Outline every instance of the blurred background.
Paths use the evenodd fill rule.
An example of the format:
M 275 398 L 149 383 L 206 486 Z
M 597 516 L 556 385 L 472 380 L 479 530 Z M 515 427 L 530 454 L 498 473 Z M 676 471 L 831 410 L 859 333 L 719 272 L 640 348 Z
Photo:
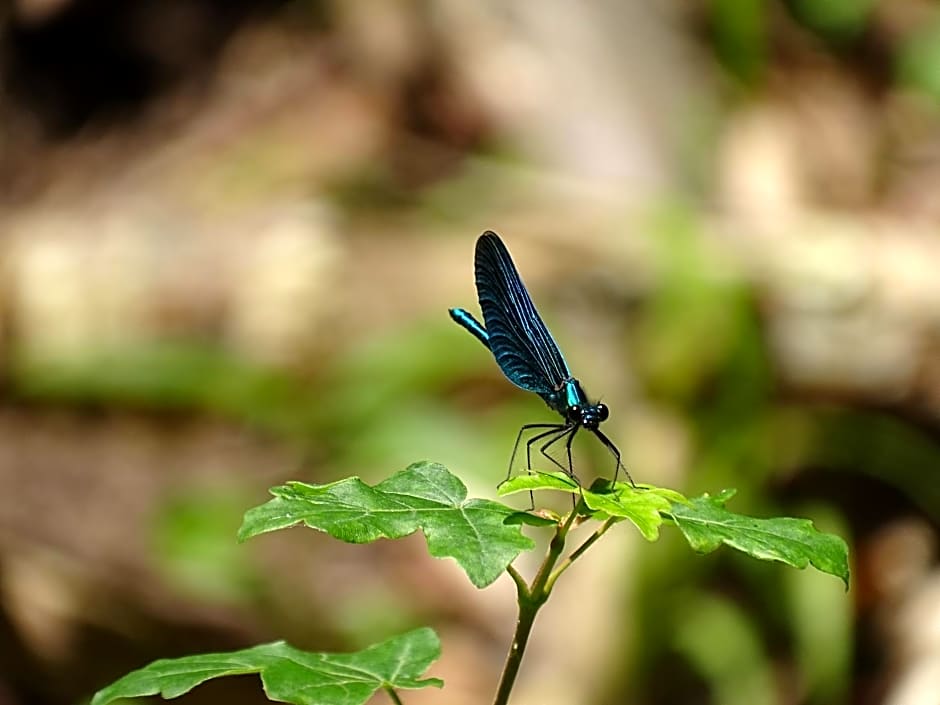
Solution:
M 488 227 L 501 233 L 574 371 L 613 411 L 606 426 L 636 480 L 696 493 L 738 487 L 730 508 L 746 514 L 806 516 L 850 542 L 854 580 L 847 595 L 834 577 L 741 558 L 726 550 L 701 558 L 670 530 L 653 546 L 622 525 L 566 575 L 537 625 L 513 703 L 784 705 L 789 704 L 938 705 L 940 696 L 940 7 L 928 0 L 713 0 L 709 2 L 319 2 L 312 0 L 13 0 L 0 11 L 0 705 L 78 703 L 122 673 L 160 657 L 236 648 L 282 638 L 309 650 L 352 650 L 426 623 L 442 635 L 444 692 L 405 693 L 406 703 L 490 703 L 515 620 L 511 581 L 476 592 L 452 562 L 429 559 L 421 537 L 354 547 L 300 528 L 235 545 L 241 513 L 267 499 L 266 488 L 290 479 L 324 483 L 354 474 L 375 483 L 416 460 L 439 460 L 463 478 L 475 496 L 494 497 L 520 424 L 554 419 L 539 399 L 508 384 L 485 349 L 447 318 L 450 305 L 477 311 L 471 261 L 475 237 Z M 263 703 L 256 677 L 201 686 L 182 703 Z M 574 448 L 580 477 L 609 473 L 610 459 L 591 437 L 579 438 Z

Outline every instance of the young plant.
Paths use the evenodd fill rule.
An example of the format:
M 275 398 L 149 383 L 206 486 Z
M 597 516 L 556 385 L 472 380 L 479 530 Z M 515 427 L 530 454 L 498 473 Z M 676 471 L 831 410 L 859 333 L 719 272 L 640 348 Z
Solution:
M 809 520 L 790 518 L 758 519 L 734 514 L 724 507 L 734 494 L 733 489 L 689 500 L 671 489 L 599 481 L 586 490 L 564 473 L 527 474 L 512 479 L 500 486 L 499 495 L 546 490 L 568 492 L 573 498 L 573 510 L 561 516 L 545 510 L 524 512 L 488 499 L 468 499 L 466 486 L 442 465 L 421 461 L 372 487 L 354 477 L 319 486 L 296 482 L 271 489 L 273 499 L 246 512 L 238 540 L 302 524 L 349 543 L 367 543 L 381 539 L 398 539 L 422 530 L 432 557 L 454 559 L 477 588 L 487 587 L 506 571 L 517 587 L 518 612 L 516 628 L 493 700 L 495 705 L 508 703 L 536 616 L 550 596 L 558 579 L 616 524 L 629 520 L 649 542 L 657 540 L 661 526 L 675 526 L 696 552 L 709 553 L 724 544 L 760 560 L 776 560 L 801 569 L 809 565 L 842 579 L 848 589 L 848 548 L 842 538 L 817 531 Z M 400 690 L 443 686 L 441 679 L 421 677 L 440 654 L 440 641 L 431 628 L 419 628 L 351 654 L 305 653 L 280 641 L 239 651 L 158 660 L 117 680 L 96 694 L 91 705 L 106 705 L 118 699 L 153 695 L 174 698 L 211 679 L 231 675 L 258 673 L 268 699 L 300 705 L 361 705 L 381 688 L 393 703 L 402 704 Z M 529 581 L 512 564 L 523 551 L 532 550 L 536 543 L 522 532 L 524 526 L 553 533 L 546 553 L 534 577 Z M 570 529 L 590 521 L 597 526 L 585 541 L 567 552 Z

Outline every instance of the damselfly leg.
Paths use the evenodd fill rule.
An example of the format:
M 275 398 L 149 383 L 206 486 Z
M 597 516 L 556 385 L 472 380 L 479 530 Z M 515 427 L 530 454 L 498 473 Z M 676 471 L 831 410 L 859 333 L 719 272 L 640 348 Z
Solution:
M 539 449 L 540 453 L 548 459 L 574 480 L 580 485 L 580 481 L 573 472 L 573 466 L 571 452 L 571 445 L 574 437 L 579 427 L 575 425 L 565 425 L 560 428 L 558 433 L 543 444 Z M 567 438 L 566 445 L 567 467 L 563 466 L 560 462 L 547 452 L 550 447 L 564 438 Z M 530 440 L 528 446 L 540 439 L 540 436 Z
M 547 434 L 536 434 L 535 439 L 541 438 L 555 430 L 562 428 L 566 425 L 553 423 L 534 423 L 532 424 L 527 424 L 521 427 L 517 435 L 510 458 L 509 465 L 506 477 L 500 485 L 509 480 L 512 474 L 515 459 L 521 439 L 526 432 L 532 429 L 551 429 Z M 529 447 L 532 441 L 527 441 L 527 470 L 531 470 L 531 460 L 529 454 Z
M 621 467 L 627 479 L 632 487 L 636 489 L 636 485 L 629 472 L 623 464 L 621 458 L 621 454 L 619 450 L 607 436 L 597 429 L 592 429 L 592 432 L 616 459 L 616 463 L 615 474 L 613 480 L 614 485 L 618 478 Z

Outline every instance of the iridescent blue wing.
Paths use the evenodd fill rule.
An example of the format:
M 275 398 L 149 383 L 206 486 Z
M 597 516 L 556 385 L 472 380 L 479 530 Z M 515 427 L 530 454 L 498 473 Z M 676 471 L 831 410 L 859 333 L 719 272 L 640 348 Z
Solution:
M 495 233 L 486 230 L 477 240 L 475 255 L 475 272 L 478 295 L 488 339 L 488 344 L 499 366 L 508 379 L 521 388 L 544 395 L 553 393 L 571 376 L 567 364 L 547 328 L 537 312 L 505 246 Z

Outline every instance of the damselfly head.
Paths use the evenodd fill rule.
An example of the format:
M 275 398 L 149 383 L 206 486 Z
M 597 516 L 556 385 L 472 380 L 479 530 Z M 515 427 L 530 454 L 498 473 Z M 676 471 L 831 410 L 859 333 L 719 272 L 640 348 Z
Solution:
M 593 430 L 598 428 L 599 425 L 609 417 L 609 409 L 605 404 L 601 403 L 583 406 L 579 405 L 573 405 L 567 408 L 566 413 L 567 420 L 571 423 Z

